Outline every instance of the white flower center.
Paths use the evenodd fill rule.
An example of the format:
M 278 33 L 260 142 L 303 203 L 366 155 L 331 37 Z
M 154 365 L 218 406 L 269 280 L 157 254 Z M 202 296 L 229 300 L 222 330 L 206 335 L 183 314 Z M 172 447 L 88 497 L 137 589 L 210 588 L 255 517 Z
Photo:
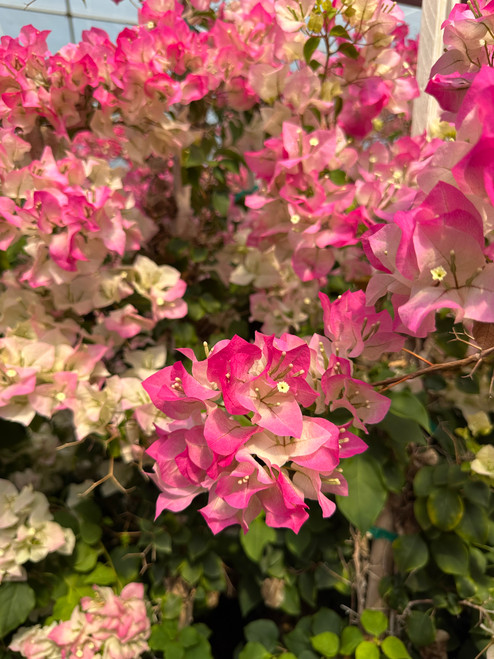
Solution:
M 285 381 L 281 381 L 277 383 L 277 387 L 278 391 L 282 393 L 286 393 L 289 391 L 290 387 Z
M 443 266 L 437 266 L 437 267 L 430 270 L 430 272 L 434 281 L 441 281 L 446 277 L 447 273 L 447 272 Z

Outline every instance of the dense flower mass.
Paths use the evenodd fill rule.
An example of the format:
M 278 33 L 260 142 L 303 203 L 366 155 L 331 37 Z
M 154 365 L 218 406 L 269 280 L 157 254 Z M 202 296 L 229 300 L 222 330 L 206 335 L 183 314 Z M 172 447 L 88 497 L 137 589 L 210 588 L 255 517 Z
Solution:
M 382 596 L 425 624 L 406 624 L 412 645 L 414 628 L 429 628 L 433 615 L 419 610 L 424 602 L 453 617 L 477 588 L 472 615 L 482 611 L 483 630 L 493 610 L 481 609 L 492 592 L 488 484 L 493 484 L 492 443 L 480 443 L 493 431 L 486 401 L 492 387 L 484 360 L 494 345 L 494 0 L 472 0 L 455 6 L 444 24 L 445 51 L 433 68 L 427 88 L 445 111 L 433 137 L 409 135 L 413 99 L 419 94 L 415 74 L 417 42 L 409 39 L 403 13 L 392 0 L 141 0 L 137 25 L 125 28 L 114 41 L 101 29 L 84 30 L 81 40 L 50 54 L 45 32 L 26 25 L 18 37 L 0 37 L 0 464 L 11 480 L 0 480 L 0 612 L 1 645 L 30 659 L 131 659 L 146 654 L 208 658 L 206 625 L 191 626 L 194 598 L 204 612 L 221 601 L 233 582 L 248 616 L 260 600 L 293 618 L 302 607 L 316 606 L 329 577 L 338 583 L 338 600 L 350 594 L 351 571 L 374 578 L 372 564 L 358 564 L 370 534 L 395 533 L 395 569 Z M 475 368 L 462 392 L 433 362 L 459 355 L 455 323 L 464 323 L 473 355 L 459 361 Z M 306 619 L 273 644 L 266 657 L 318 651 L 320 633 L 298 647 Z M 410 360 L 417 357 L 431 365 L 433 376 L 418 396 L 388 389 L 413 377 Z M 383 630 L 359 644 L 390 656 L 411 656 Z M 428 571 L 442 569 L 447 596 L 423 593 Z M 197 524 L 194 502 L 214 534 L 236 524 L 244 531 L 236 547 L 234 531 L 219 540 Z M 338 536 L 336 506 L 360 534 Z M 378 527 L 383 506 L 393 519 L 394 531 Z M 425 653 L 441 634 L 433 632 L 415 645 Z M 448 517 L 433 498 L 438 494 L 456 514 Z M 435 411 L 445 399 L 450 417 Z M 474 657 L 472 646 L 452 650 Z M 468 462 L 477 480 L 466 483 Z M 404 591 L 414 595 L 402 606 Z
M 26 486 L 19 492 L 15 485 L 8 480 L 0 479 L 0 584 L 4 581 L 17 581 L 26 579 L 25 563 L 42 561 L 51 551 L 71 555 L 76 540 L 73 531 L 69 528 L 64 528 L 54 521 L 52 515 L 49 510 L 48 501 L 42 492 L 34 492 L 32 487 Z
M 389 407 L 389 399 L 375 392 L 370 385 L 352 377 L 352 362 L 339 354 L 341 342 L 314 335 L 309 342 L 285 333 L 279 338 L 258 333 L 253 345 L 237 336 L 216 344 L 210 352 L 206 345 L 206 359 L 198 361 L 190 349 L 181 351 L 192 360 L 192 374 L 188 372 L 180 361 L 145 379 L 144 386 L 154 404 L 171 419 L 168 423 L 157 428 L 159 438 L 147 451 L 155 459 L 154 480 L 162 491 L 158 498 L 157 515 L 165 508 L 175 511 L 183 510 L 201 492 L 209 492 L 208 504 L 200 511 L 215 534 L 230 524 L 240 523 L 245 531 L 261 510 L 266 510 L 266 524 L 275 527 L 285 526 L 297 532 L 308 516 L 306 499 L 317 499 L 326 518 L 334 512 L 335 504 L 326 497 L 326 493 L 347 494 L 347 487 L 338 465 L 341 458 L 365 451 L 366 444 L 348 428 L 350 424 L 337 425 L 326 419 L 312 416 L 311 411 L 321 414 L 326 410 L 346 408 L 355 426 L 365 431 L 367 423 L 375 423 L 383 418 Z M 362 316 L 355 324 L 356 332 L 361 335 L 366 318 Z
M 138 583 L 129 583 L 122 590 L 120 595 L 116 595 L 111 588 L 94 586 L 95 596 L 82 598 L 79 605 L 73 611 L 69 620 L 44 626 L 38 625 L 27 628 L 20 628 L 9 647 L 28 659 L 35 659 L 43 657 L 50 659 L 68 659 L 74 657 L 83 657 L 89 659 L 107 658 L 112 659 L 134 659 L 141 656 L 149 647 L 147 642 L 150 632 L 150 624 L 146 611 L 143 585 Z

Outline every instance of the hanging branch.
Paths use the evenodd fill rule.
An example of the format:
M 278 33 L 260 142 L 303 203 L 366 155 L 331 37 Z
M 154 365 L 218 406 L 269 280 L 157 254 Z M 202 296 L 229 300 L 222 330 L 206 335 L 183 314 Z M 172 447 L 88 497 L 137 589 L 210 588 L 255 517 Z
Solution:
M 411 373 L 404 375 L 396 376 L 382 380 L 373 384 L 373 386 L 382 387 L 381 392 L 397 384 L 428 374 L 439 371 L 451 370 L 463 367 L 476 362 L 474 369 L 488 356 L 494 352 L 494 345 L 462 359 L 434 364 L 417 370 Z

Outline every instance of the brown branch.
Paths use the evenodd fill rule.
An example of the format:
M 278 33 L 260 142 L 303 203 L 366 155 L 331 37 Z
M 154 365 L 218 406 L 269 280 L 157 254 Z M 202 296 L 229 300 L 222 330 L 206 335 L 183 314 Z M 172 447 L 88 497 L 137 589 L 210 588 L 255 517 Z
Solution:
M 399 383 L 438 371 L 450 370 L 462 367 L 472 363 L 479 363 L 486 357 L 493 353 L 494 353 L 494 346 L 487 349 L 479 351 L 479 352 L 462 359 L 435 364 L 415 371 L 405 375 L 395 376 L 372 384 L 372 386 L 388 388 Z

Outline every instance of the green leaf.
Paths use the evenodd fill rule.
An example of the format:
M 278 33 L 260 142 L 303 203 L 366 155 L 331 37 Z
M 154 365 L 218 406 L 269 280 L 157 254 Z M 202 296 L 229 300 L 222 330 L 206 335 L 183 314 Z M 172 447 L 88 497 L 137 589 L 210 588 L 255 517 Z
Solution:
M 90 545 L 97 543 L 101 539 L 102 531 L 101 526 L 86 519 L 80 519 L 80 534 L 83 541 Z
M 288 529 L 285 534 L 285 542 L 287 547 L 292 554 L 299 557 L 303 557 L 313 538 L 307 526 L 302 526 L 298 534 L 295 534 L 292 530 Z
M 279 633 L 277 625 L 272 620 L 266 619 L 259 619 L 247 624 L 244 629 L 244 633 L 247 641 L 261 643 L 265 648 L 271 652 L 275 649 L 278 639 Z
M 113 549 L 110 554 L 113 565 L 119 577 L 119 580 L 128 583 L 137 580 L 141 566 L 141 561 L 139 555 L 137 555 L 139 551 L 138 547 L 132 546 L 125 547 L 123 546 L 118 546 Z
M 355 653 L 355 659 L 379 659 L 380 655 L 380 651 L 375 643 L 371 641 L 362 641 L 357 647 Z
M 343 26 L 339 25 L 334 25 L 336 26 L 332 27 L 329 33 L 329 36 L 334 37 L 339 37 L 343 38 L 350 39 L 350 36 L 347 31 Z
M 489 507 L 490 490 L 489 487 L 486 483 L 479 481 L 468 480 L 465 484 L 463 488 L 465 498 L 473 503 L 483 507 Z
M 226 217 L 228 213 L 230 205 L 230 196 L 226 193 L 214 192 L 212 196 L 212 203 L 213 207 L 218 213 L 221 217 Z
M 253 561 L 257 563 L 261 558 L 264 551 L 265 547 L 276 540 L 276 533 L 274 529 L 267 526 L 262 516 L 258 516 L 251 524 L 247 533 L 240 532 L 240 542 L 247 556 Z
M 171 536 L 167 531 L 163 530 L 158 533 L 154 536 L 154 546 L 158 552 L 166 554 L 171 554 L 172 549 Z
M 425 498 L 421 497 L 415 500 L 413 505 L 414 513 L 415 518 L 423 530 L 427 530 L 431 528 L 432 524 L 427 511 L 427 502 Z
M 432 541 L 430 546 L 433 557 L 440 569 L 446 574 L 459 575 L 465 574 L 468 570 L 469 557 L 467 548 L 460 538 L 454 534 L 443 534 L 437 539 Z
M 442 463 L 435 466 L 433 470 L 433 481 L 434 485 L 441 486 L 445 485 L 450 486 L 459 486 L 463 484 L 467 481 L 468 477 L 466 473 L 462 471 L 460 465 L 446 463 Z
M 352 59 L 358 59 L 359 57 L 359 53 L 358 51 L 353 44 L 346 42 L 339 46 L 338 51 L 347 57 L 351 58 Z
M 84 577 L 84 583 L 91 585 L 95 584 L 102 586 L 107 586 L 116 583 L 117 579 L 117 576 L 114 569 L 108 566 L 101 563 L 98 563 L 93 571 Z
M 362 612 L 360 619 L 360 622 L 366 632 L 375 636 L 378 637 L 388 629 L 388 618 L 382 611 L 367 609 Z
M 457 576 L 455 579 L 456 588 L 459 596 L 464 599 L 472 597 L 476 594 L 477 590 L 477 585 L 475 581 L 470 577 L 466 576 Z
M 68 590 L 64 596 L 57 598 L 53 608 L 52 614 L 54 619 L 64 621 L 69 619 L 75 607 L 79 604 L 81 597 L 87 596 L 92 597 L 95 593 L 91 586 L 79 583 L 74 585 L 69 586 Z M 80 574 L 75 576 L 80 578 Z
M 245 575 L 240 580 L 238 590 L 238 596 L 241 612 L 244 617 L 256 606 L 261 602 L 261 597 L 258 586 L 253 578 L 250 578 Z
M 201 563 L 193 564 L 186 560 L 181 565 L 180 569 L 180 573 L 184 580 L 191 585 L 195 585 L 199 580 L 203 573 L 203 567 Z
M 271 659 L 272 655 L 266 649 L 262 644 L 258 643 L 248 642 L 239 655 L 239 659 Z
M 391 659 L 411 659 L 411 657 L 402 641 L 394 636 L 389 636 L 383 640 L 381 645 L 381 649 L 385 656 Z
M 429 557 L 427 545 L 421 537 L 417 534 L 411 534 L 409 535 L 403 535 L 397 538 L 393 543 L 394 559 L 400 571 L 408 572 L 422 567 L 426 565 Z
M 341 633 L 343 622 L 339 615 L 334 611 L 322 606 L 312 618 L 312 631 L 314 636 L 325 631 L 329 631 L 333 632 L 339 636 Z
M 406 625 L 407 632 L 410 639 L 413 644 L 418 647 L 421 647 L 429 645 L 434 642 L 436 633 L 434 622 L 430 616 L 423 612 L 419 611 L 412 611 L 407 620 Z
M 172 640 L 176 637 L 177 631 L 177 623 L 174 621 L 162 621 L 160 624 L 152 625 L 151 630 L 151 634 L 148 642 L 151 649 L 158 651 L 163 651 Z
M 423 446 L 426 442 L 423 431 L 418 423 L 410 419 L 406 419 L 389 413 L 378 426 L 384 428 L 394 442 L 404 448 L 412 443 Z
M 35 594 L 33 590 L 27 583 L 21 582 L 7 582 L 0 585 L 0 638 L 2 638 L 25 622 L 29 614 L 33 609 L 35 605 Z
M 79 572 L 88 572 L 93 569 L 96 565 L 100 550 L 83 542 L 78 542 L 76 546 L 75 555 L 75 560 L 74 569 Z
M 304 45 L 303 50 L 304 59 L 307 64 L 312 60 L 312 56 L 317 49 L 319 45 L 320 41 L 320 37 L 313 36 L 308 39 Z
M 300 597 L 299 592 L 295 584 L 285 583 L 284 588 L 284 595 L 282 603 L 280 608 L 286 613 L 293 616 L 297 616 L 300 615 L 301 608 L 300 605 Z
M 435 526 L 443 531 L 449 531 L 454 529 L 459 523 L 462 518 L 464 510 L 464 505 L 462 500 L 457 492 L 448 488 L 442 487 L 434 490 L 429 496 L 427 500 L 427 510 L 430 520 Z
M 489 528 L 489 520 L 487 510 L 480 506 L 467 500 L 464 502 L 465 506 L 465 510 L 462 519 L 454 531 L 461 537 L 468 542 L 486 544 Z
M 313 648 L 325 657 L 335 657 L 338 653 L 340 644 L 339 637 L 333 632 L 326 631 L 310 638 Z
M 390 413 L 403 418 L 410 419 L 418 423 L 429 433 L 431 432 L 429 417 L 426 409 L 416 396 L 408 390 L 397 392 L 392 392 L 391 397 L 391 402 Z
M 348 497 L 337 496 L 336 499 L 338 507 L 345 517 L 360 530 L 365 532 L 374 524 L 383 507 L 387 497 L 387 492 L 381 480 L 379 466 L 375 459 L 365 453 L 345 460 L 343 464 L 343 473 L 348 482 L 349 490 Z
M 433 478 L 434 468 L 430 466 L 423 466 L 417 473 L 414 478 L 413 485 L 414 492 L 417 497 L 424 497 L 429 495 L 432 491 L 434 486 L 433 483 Z
M 364 639 L 361 630 L 354 626 L 348 626 L 343 629 L 341 636 L 341 640 L 340 653 L 343 655 L 352 655 L 357 647 Z
M 337 169 L 330 171 L 328 175 L 332 183 L 339 186 L 345 185 L 348 181 L 346 173 L 343 170 Z

